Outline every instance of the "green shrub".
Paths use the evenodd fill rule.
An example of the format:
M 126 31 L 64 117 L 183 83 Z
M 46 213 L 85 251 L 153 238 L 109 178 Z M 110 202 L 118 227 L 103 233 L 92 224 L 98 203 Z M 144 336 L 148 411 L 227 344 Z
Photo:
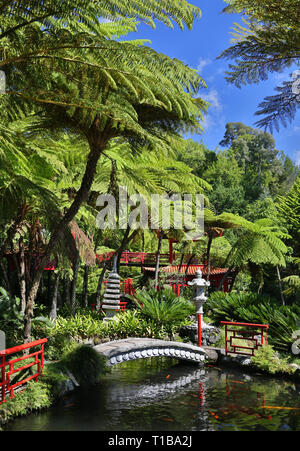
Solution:
M 274 351 L 273 347 L 269 345 L 267 347 L 266 345 L 261 347 L 255 352 L 255 356 L 251 358 L 252 363 L 259 369 L 267 372 L 272 374 L 279 373 L 291 373 L 296 370 L 290 366 L 287 358 L 280 358 L 278 354 Z
M 0 425 L 4 424 L 13 419 L 19 416 L 26 415 L 34 411 L 42 410 L 41 409 L 50 407 L 52 403 L 51 396 L 51 387 L 48 385 L 41 382 L 36 382 L 30 381 L 22 392 L 15 395 L 13 399 L 7 399 L 6 403 L 0 405 Z
M 60 363 L 61 366 L 66 368 L 73 374 L 80 385 L 90 385 L 95 384 L 99 381 L 102 374 L 107 371 L 105 364 L 105 357 L 100 354 L 94 349 L 91 347 L 86 345 L 78 346 L 78 347 L 70 353 L 64 356 Z
M 142 291 L 137 292 L 134 299 L 139 310 L 142 316 L 153 321 L 158 325 L 163 326 L 174 325 L 178 324 L 184 320 L 190 315 L 195 314 L 195 307 L 193 303 L 181 297 L 178 298 L 169 288 L 158 292 L 156 290 Z

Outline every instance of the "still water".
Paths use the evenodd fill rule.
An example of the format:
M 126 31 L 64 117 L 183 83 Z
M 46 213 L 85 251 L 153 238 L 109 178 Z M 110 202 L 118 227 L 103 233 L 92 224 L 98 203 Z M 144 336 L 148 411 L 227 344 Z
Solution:
M 18 419 L 6 427 L 6 431 L 173 431 L 277 431 L 281 430 L 300 431 L 300 386 L 290 382 L 211 367 L 204 368 L 183 364 L 171 359 L 148 359 L 133 361 L 115 366 L 109 374 L 105 375 L 98 385 L 88 389 L 81 389 L 66 397 L 55 407 L 41 413 Z

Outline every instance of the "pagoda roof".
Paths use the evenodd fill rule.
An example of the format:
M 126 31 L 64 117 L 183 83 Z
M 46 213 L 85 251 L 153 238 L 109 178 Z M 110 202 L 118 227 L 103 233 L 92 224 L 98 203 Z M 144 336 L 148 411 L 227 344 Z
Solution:
M 207 275 L 207 266 L 205 265 L 191 265 L 188 267 L 187 274 L 186 273 L 187 265 L 182 265 L 180 270 L 179 272 L 180 265 L 171 265 L 173 266 L 168 266 L 160 269 L 160 272 L 173 273 L 181 274 L 190 276 L 196 274 L 196 271 L 201 270 L 203 275 Z M 210 273 L 211 276 L 225 274 L 228 270 L 228 268 L 211 268 Z M 144 270 L 148 272 L 155 272 L 155 268 L 151 267 L 144 267 Z

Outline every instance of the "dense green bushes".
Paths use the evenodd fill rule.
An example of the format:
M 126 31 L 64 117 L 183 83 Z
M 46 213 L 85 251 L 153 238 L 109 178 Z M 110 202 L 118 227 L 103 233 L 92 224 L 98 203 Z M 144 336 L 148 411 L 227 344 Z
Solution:
M 288 306 L 278 305 L 277 301 L 269 297 L 256 294 L 251 294 L 243 293 L 239 294 L 233 293 L 228 294 L 220 292 L 212 293 L 205 307 L 206 312 L 208 312 L 214 323 L 218 324 L 222 321 L 230 321 L 266 324 L 270 325 L 269 336 L 269 342 L 276 348 L 281 350 L 288 351 L 294 340 L 292 337 L 293 332 L 299 328 L 300 314 L 300 307 L 296 305 Z
M 140 291 L 136 294 L 134 299 L 142 317 L 155 321 L 156 324 L 165 326 L 178 324 L 190 315 L 195 313 L 195 305 L 181 297 L 179 298 L 169 289 L 157 292 L 156 290 L 152 289 L 148 291 Z
M 130 310 L 123 313 L 118 313 L 113 321 L 103 321 L 99 318 L 93 318 L 91 315 L 77 314 L 73 317 L 65 318 L 59 317 L 55 325 L 51 328 L 44 332 L 48 333 L 50 347 L 56 347 L 62 350 L 68 343 L 70 339 L 80 342 L 86 339 L 92 339 L 96 342 L 105 338 L 114 339 L 123 339 L 128 337 L 163 338 L 170 337 L 175 334 L 178 329 L 189 321 L 185 320 L 170 322 L 159 323 L 150 317 L 145 317 L 140 310 Z

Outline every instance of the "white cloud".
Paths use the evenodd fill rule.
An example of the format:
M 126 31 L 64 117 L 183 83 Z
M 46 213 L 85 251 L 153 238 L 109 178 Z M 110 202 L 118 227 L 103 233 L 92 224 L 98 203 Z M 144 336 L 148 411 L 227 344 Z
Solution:
M 198 70 L 199 74 L 201 74 L 204 68 L 212 63 L 213 62 L 209 59 L 207 59 L 201 58 L 199 61 L 197 68 L 197 72 Z
M 202 122 L 202 126 L 204 131 L 208 131 L 210 129 L 214 126 L 216 125 L 216 123 L 212 116 L 208 114 L 206 114 Z
M 223 107 L 220 101 L 219 95 L 217 91 L 218 90 L 213 89 L 207 94 L 205 94 L 201 95 L 202 98 L 210 103 L 211 105 L 209 109 L 213 109 L 218 111 L 222 111 Z
M 294 159 L 296 164 L 300 166 L 300 150 L 296 151 L 294 153 Z

